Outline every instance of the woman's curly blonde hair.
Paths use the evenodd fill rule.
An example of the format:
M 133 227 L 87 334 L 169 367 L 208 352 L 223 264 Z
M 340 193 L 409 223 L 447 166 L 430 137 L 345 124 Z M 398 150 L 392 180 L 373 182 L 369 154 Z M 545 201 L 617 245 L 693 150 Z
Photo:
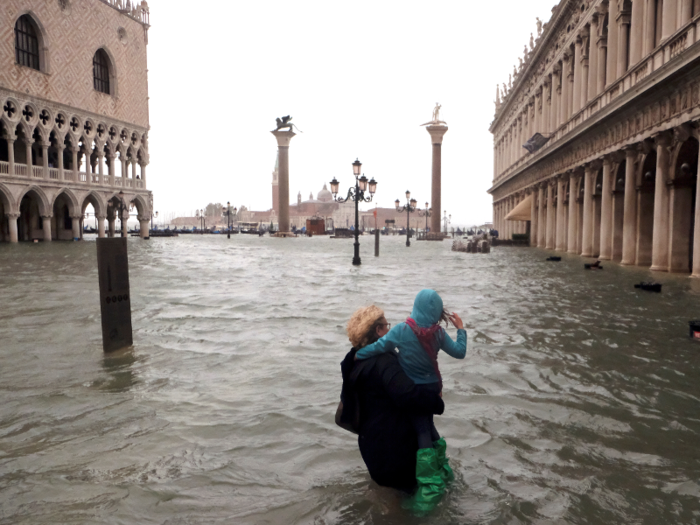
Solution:
M 355 349 L 359 349 L 373 342 L 377 339 L 376 332 L 380 319 L 384 317 L 384 311 L 375 305 L 371 305 L 356 310 L 348 322 L 346 329 L 350 341 Z

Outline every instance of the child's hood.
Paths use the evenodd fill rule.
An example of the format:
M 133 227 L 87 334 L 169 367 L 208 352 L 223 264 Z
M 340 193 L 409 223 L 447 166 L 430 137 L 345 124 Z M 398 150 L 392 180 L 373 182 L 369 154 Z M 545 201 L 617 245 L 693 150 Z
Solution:
M 414 302 L 413 310 L 411 316 L 419 326 L 425 328 L 437 323 L 443 310 L 443 302 L 438 293 L 431 289 L 422 289 L 417 295 Z

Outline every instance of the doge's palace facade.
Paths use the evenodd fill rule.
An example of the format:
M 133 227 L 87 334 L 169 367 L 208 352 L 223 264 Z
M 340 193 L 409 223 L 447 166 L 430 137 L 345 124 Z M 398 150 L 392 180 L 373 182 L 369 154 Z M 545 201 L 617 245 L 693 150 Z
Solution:
M 700 0 L 562 0 L 553 10 L 552 18 L 525 49 L 522 67 L 514 71 L 514 81 L 497 92 L 495 118 L 490 129 L 494 137 L 494 178 L 492 188 L 495 227 L 506 236 L 526 231 L 526 223 L 504 219 L 520 203 L 518 213 L 522 219 L 522 208 L 529 208 L 531 245 L 650 268 L 657 271 L 686 272 L 700 278 L 700 201 L 697 182 L 700 129 Z M 538 132 L 549 140 L 531 154 L 522 146 Z
M 147 189 L 146 168 L 149 162 L 148 143 L 149 118 L 148 107 L 147 53 L 149 14 L 147 3 L 134 0 L 1 0 L 0 12 L 0 241 L 71 239 L 81 239 L 83 218 L 88 204 L 94 207 L 100 236 L 113 235 L 120 208 L 126 219 L 129 207 L 137 208 L 142 236 L 147 236 L 152 207 L 151 193 Z

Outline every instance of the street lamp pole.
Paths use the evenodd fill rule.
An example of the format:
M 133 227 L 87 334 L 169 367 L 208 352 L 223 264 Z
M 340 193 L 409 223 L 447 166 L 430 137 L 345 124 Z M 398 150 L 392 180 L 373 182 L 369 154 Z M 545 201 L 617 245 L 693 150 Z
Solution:
M 407 189 L 406 194 L 407 204 L 400 208 L 400 202 L 398 198 L 395 202 L 396 211 L 400 213 L 406 210 L 407 216 L 407 235 L 406 246 L 410 248 L 410 213 L 415 212 L 416 210 L 417 201 L 410 198 L 411 194 Z
M 226 209 L 223 213 L 223 215 L 227 216 L 227 238 L 230 239 L 231 223 L 231 214 L 233 210 L 233 212 L 234 216 L 236 214 L 237 210 L 238 209 L 234 207 L 231 211 L 231 206 L 230 202 L 227 202 L 227 207 Z
M 377 182 L 372 178 L 369 182 L 363 173 L 360 178 L 362 164 L 357 160 L 352 164 L 353 168 L 353 173 L 356 179 L 355 187 L 349 188 L 346 198 L 338 198 L 339 184 L 335 177 L 331 182 L 331 191 L 336 202 L 343 203 L 352 200 L 355 204 L 355 219 L 354 238 L 355 236 L 353 265 L 361 265 L 359 250 L 359 202 L 371 202 L 376 189 Z M 368 198 L 365 198 L 365 190 L 370 194 Z
M 428 218 L 432 216 L 432 210 L 429 206 L 429 202 L 425 202 L 425 210 L 423 211 L 418 211 L 419 216 L 425 216 L 426 218 L 426 222 L 425 233 L 426 239 L 427 241 L 428 225 Z
M 154 215 L 152 212 L 151 221 L 151 230 L 153 230 L 153 219 L 158 217 L 158 212 L 156 211 Z

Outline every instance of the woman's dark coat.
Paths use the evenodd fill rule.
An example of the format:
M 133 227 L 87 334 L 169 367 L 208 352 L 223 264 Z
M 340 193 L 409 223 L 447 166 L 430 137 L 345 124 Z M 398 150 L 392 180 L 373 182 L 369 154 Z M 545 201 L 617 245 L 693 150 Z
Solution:
M 416 484 L 416 455 L 418 448 L 417 437 L 408 414 L 443 414 L 444 404 L 438 393 L 427 393 L 416 386 L 403 371 L 394 352 L 360 361 L 354 361 L 355 348 L 347 354 L 341 365 L 343 380 L 342 398 L 345 413 L 354 413 L 355 404 L 359 405 L 360 425 L 358 444 L 364 461 L 373 480 L 380 485 L 407 491 L 412 491 Z

